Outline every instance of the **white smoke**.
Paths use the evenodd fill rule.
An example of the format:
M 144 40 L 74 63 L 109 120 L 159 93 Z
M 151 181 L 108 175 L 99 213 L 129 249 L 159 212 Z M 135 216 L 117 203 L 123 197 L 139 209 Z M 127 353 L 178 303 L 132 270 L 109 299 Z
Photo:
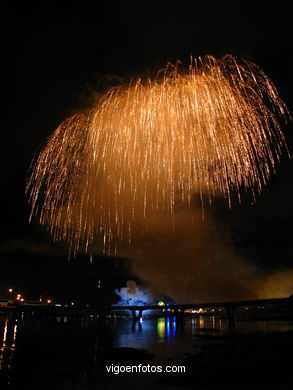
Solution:
M 144 305 L 153 304 L 153 299 L 148 293 L 137 287 L 136 282 L 132 280 L 128 280 L 130 281 L 127 281 L 126 285 L 127 286 L 120 289 L 116 289 L 115 292 L 120 298 L 120 301 L 115 305 Z

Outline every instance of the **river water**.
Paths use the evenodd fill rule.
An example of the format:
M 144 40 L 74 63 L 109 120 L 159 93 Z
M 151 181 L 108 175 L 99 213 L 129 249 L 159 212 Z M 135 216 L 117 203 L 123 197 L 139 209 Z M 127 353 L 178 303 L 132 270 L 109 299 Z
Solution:
M 213 317 L 186 317 L 183 324 L 174 318 L 161 318 L 144 319 L 140 322 L 134 322 L 125 318 L 109 318 L 102 320 L 95 316 L 71 319 L 67 317 L 58 317 L 50 320 L 42 321 L 31 316 L 16 316 L 0 315 L 0 388 L 23 389 L 27 386 L 31 389 L 60 389 L 65 390 L 96 389 L 98 385 L 86 386 L 89 376 L 96 378 L 101 369 L 101 364 L 105 356 L 109 357 L 107 361 L 111 364 L 111 356 L 115 362 L 115 354 L 108 353 L 125 347 L 146 350 L 153 355 L 152 362 L 183 361 L 185 356 L 194 352 L 201 345 L 230 332 L 228 321 Z M 250 334 L 293 331 L 293 321 L 238 321 L 236 325 L 235 334 Z

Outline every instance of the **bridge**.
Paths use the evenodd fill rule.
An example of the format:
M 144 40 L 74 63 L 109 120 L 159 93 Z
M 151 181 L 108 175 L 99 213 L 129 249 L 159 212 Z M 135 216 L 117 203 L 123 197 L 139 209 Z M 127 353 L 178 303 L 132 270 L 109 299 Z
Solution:
M 291 305 L 293 310 L 293 294 L 288 298 L 277 298 L 265 299 L 249 300 L 235 301 L 213 302 L 202 303 L 180 304 L 156 305 L 112 305 L 109 310 L 127 310 L 131 312 L 133 321 L 139 320 L 142 316 L 143 311 L 148 310 L 166 311 L 168 309 L 167 315 L 174 316 L 180 319 L 183 319 L 186 309 L 223 308 L 226 310 L 228 320 L 230 325 L 233 326 L 235 322 L 235 312 L 236 308 L 249 306 L 270 305 L 275 305 L 286 304 Z
M 144 311 L 151 310 L 165 312 L 165 315 L 170 316 L 174 316 L 178 318 L 178 320 L 183 320 L 186 310 L 191 309 L 209 308 L 210 309 L 221 308 L 225 309 L 226 315 L 230 326 L 233 327 L 235 323 L 235 310 L 240 307 L 267 305 L 286 305 L 292 308 L 289 313 L 293 312 L 293 294 L 289 298 L 285 298 L 258 299 L 254 300 L 230 301 L 181 304 L 155 305 L 113 305 L 109 307 L 104 306 L 103 308 L 93 307 L 89 305 L 83 306 L 73 306 L 62 304 L 44 304 L 39 302 L 31 301 L 26 302 L 25 304 L 17 305 L 10 304 L 5 306 L 0 305 L 0 312 L 14 312 L 18 313 L 22 312 L 31 313 L 33 312 L 42 316 L 51 316 L 51 317 L 63 315 L 76 317 L 86 315 L 97 314 L 102 316 L 107 312 L 113 310 L 117 311 L 121 310 L 126 311 L 130 311 L 134 322 L 141 319 Z M 210 315 L 215 315 L 215 313 L 210 313 Z

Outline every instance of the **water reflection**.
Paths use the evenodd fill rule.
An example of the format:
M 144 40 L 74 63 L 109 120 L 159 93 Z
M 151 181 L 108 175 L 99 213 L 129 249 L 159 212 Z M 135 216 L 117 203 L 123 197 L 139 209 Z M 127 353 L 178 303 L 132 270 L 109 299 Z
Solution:
M 137 321 L 133 322 L 125 320 L 118 320 L 115 324 L 112 322 L 112 327 L 115 332 L 115 336 L 113 342 L 115 347 L 131 347 L 151 350 L 156 353 L 159 349 L 160 354 L 169 351 L 171 355 L 173 352 L 183 353 L 187 350 L 192 350 L 193 346 L 191 339 L 196 340 L 199 336 L 208 334 L 214 336 L 228 332 L 228 321 L 220 320 L 216 317 L 193 316 L 185 318 L 184 321 L 174 317 L 162 317 L 155 319 L 145 319 L 140 322 Z M 110 321 L 107 326 L 111 326 Z
M 65 364 L 67 358 L 58 364 L 55 357 L 65 350 L 64 356 L 69 356 L 73 359 L 70 348 L 74 351 L 80 349 L 80 353 L 76 354 L 76 359 L 80 356 L 88 356 L 92 353 L 91 365 L 96 370 L 99 364 L 99 356 L 106 350 L 113 347 L 130 347 L 138 349 L 145 349 L 154 354 L 159 360 L 194 352 L 194 348 L 205 342 L 209 342 L 210 338 L 198 336 L 218 336 L 229 332 L 228 321 L 215 316 L 207 317 L 203 315 L 197 316 L 186 316 L 183 321 L 175 317 L 166 317 L 142 319 L 138 321 L 114 317 L 101 319 L 97 316 L 71 317 L 61 316 L 49 320 L 26 316 L 22 319 L 18 317 L 0 315 L 0 385 L 5 382 L 5 386 L 11 387 L 16 373 L 16 367 L 20 367 L 30 361 L 35 366 L 35 357 L 42 353 L 51 365 L 51 361 L 48 357 L 52 353 L 55 366 Z M 236 323 L 236 332 L 241 333 L 282 331 L 293 330 L 293 321 L 242 321 Z M 18 356 L 14 353 L 18 347 Z M 76 367 L 79 367 L 80 362 L 76 362 Z M 18 359 L 17 366 L 14 362 Z M 38 355 L 34 355 L 36 350 Z
M 212 324 L 212 328 L 215 329 L 216 329 L 216 319 L 214 315 L 212 318 L 211 316 Z
M 174 338 L 176 336 L 177 326 L 177 321 L 176 317 L 171 317 L 173 318 L 167 317 L 163 317 L 165 318 L 158 318 L 157 321 L 157 338 L 159 343 L 169 343 L 173 337 Z
M 0 331 L 1 329 L 0 337 L 2 338 L 1 342 L 0 355 L 0 372 L 6 376 L 5 381 L 10 388 L 12 382 L 11 371 L 13 367 L 14 353 L 16 346 L 16 341 L 18 326 L 18 320 L 14 318 L 5 318 L 3 323 L 3 317 L 0 320 Z
M 165 318 L 159 318 L 157 321 L 157 332 L 158 342 L 163 343 L 165 340 Z
M 192 336 L 193 336 L 195 335 L 197 331 L 196 326 L 196 322 L 195 317 L 192 317 L 191 321 L 192 331 Z
M 191 325 L 191 331 L 192 337 L 196 337 L 207 333 L 210 335 L 217 336 L 215 335 L 221 334 L 228 331 L 227 325 L 227 321 L 225 319 L 224 321 L 215 316 L 203 317 L 205 316 L 195 316 L 197 317 L 193 317 L 190 319 Z

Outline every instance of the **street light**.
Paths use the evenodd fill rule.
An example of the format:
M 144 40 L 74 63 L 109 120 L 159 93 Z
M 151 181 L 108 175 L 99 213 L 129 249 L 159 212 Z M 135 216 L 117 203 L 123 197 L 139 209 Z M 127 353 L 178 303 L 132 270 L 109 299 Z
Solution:
M 12 295 L 13 289 L 11 288 L 8 289 L 9 295 L 9 303 L 13 302 L 12 301 Z

